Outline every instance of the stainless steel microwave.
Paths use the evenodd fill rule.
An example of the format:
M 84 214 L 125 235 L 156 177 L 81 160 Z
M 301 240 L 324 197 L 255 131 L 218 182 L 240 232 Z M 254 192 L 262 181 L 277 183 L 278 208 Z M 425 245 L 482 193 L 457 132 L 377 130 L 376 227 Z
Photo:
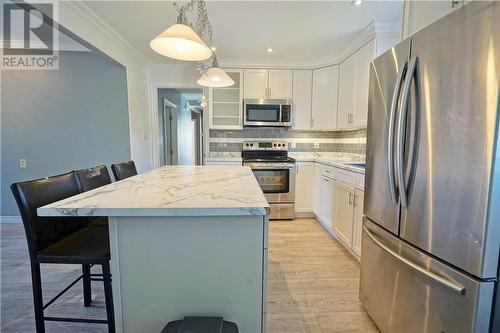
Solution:
M 244 120 L 243 125 L 247 127 L 255 127 L 259 126 L 266 127 L 292 127 L 292 110 L 291 101 L 279 99 L 244 99 Z

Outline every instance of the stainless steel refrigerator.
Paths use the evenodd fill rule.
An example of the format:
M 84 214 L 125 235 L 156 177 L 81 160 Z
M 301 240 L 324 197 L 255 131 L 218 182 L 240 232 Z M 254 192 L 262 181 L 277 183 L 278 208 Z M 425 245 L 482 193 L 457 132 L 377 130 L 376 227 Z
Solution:
M 500 331 L 500 327 L 493 327 L 496 300 L 500 241 L 500 145 L 499 141 L 500 39 L 500 1 L 474 1 L 420 31 L 376 59 L 371 63 L 367 141 L 367 159 L 361 263 L 360 296 L 363 305 L 382 332 L 448 333 Z

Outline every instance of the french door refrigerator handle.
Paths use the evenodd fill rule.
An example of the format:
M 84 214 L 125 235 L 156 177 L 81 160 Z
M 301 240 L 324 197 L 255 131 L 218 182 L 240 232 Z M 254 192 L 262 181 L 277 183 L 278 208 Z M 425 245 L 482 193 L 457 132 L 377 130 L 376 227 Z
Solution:
M 394 166 L 394 137 L 396 117 L 397 107 L 397 103 L 399 99 L 402 84 L 404 75 L 406 71 L 407 64 L 406 60 L 400 67 L 393 94 L 392 98 L 390 111 L 389 130 L 388 134 L 387 155 L 388 177 L 389 181 L 390 195 L 393 202 L 396 203 L 398 202 L 396 195 L 395 177 Z
M 405 81 L 402 93 L 401 109 L 399 115 L 398 124 L 396 152 L 396 170 L 399 187 L 399 193 L 402 206 L 406 208 L 408 207 L 408 198 L 406 190 L 406 185 L 405 183 L 403 166 L 404 162 L 404 143 L 406 134 L 405 124 L 407 117 L 408 106 L 410 90 L 417 66 L 417 57 L 411 57 L 407 73 L 408 73 L 407 78 Z
M 394 251 L 385 245 L 377 239 L 365 225 L 362 226 L 364 230 L 370 239 L 374 242 L 382 249 L 396 259 L 401 262 L 431 279 L 447 287 L 455 292 L 460 295 L 465 295 L 466 290 L 464 286 L 458 283 L 449 280 L 422 267 L 405 258 Z

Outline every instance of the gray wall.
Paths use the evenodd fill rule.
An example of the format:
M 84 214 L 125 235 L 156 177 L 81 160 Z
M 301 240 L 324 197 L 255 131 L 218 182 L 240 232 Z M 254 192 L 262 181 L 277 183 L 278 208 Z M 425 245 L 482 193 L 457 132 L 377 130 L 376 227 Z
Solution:
M 98 52 L 59 52 L 59 70 L 47 71 L 2 71 L 1 80 L 1 216 L 12 216 L 19 215 L 17 207 L 10 191 L 9 185 L 14 182 L 49 176 L 75 169 L 102 164 L 108 165 L 112 163 L 130 159 L 130 143 L 126 71 L 123 66 Z M 22 157 L 27 159 L 27 168 L 23 169 L 19 168 L 19 161 Z

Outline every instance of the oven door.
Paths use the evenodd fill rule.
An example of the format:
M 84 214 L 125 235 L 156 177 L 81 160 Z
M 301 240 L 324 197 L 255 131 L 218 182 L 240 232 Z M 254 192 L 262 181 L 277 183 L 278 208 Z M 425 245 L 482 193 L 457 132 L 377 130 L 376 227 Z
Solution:
M 293 203 L 295 195 L 295 163 L 284 163 L 274 162 L 272 163 L 260 162 L 243 163 L 251 168 L 259 184 L 269 203 Z

